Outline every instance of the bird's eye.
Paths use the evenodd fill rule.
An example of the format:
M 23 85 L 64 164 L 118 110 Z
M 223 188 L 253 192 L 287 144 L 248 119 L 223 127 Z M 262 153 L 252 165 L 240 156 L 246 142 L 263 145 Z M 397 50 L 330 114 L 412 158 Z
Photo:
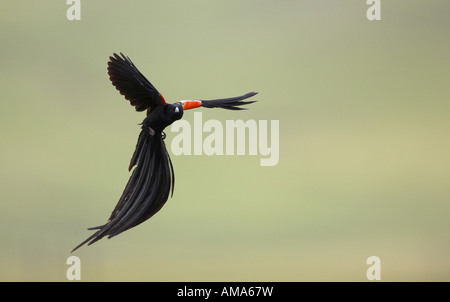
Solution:
M 175 113 L 178 113 L 179 112 L 179 108 L 177 107 L 175 107 Z

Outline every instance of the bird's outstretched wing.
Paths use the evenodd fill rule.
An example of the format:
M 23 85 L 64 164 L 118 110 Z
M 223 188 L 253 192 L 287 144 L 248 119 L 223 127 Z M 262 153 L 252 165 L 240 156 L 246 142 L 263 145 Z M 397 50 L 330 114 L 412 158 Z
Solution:
M 243 101 L 243 100 L 251 97 L 257 94 L 257 92 L 250 92 L 246 94 L 241 96 L 221 99 L 207 100 L 201 100 L 201 103 L 202 107 L 211 108 L 220 108 L 232 110 L 243 110 L 247 108 L 237 107 L 240 106 L 250 104 L 255 102 L 257 101 Z
M 87 243 L 89 245 L 105 237 L 110 238 L 119 234 L 147 220 L 161 209 L 167 200 L 171 190 L 173 195 L 174 181 L 174 174 L 173 167 L 162 137 L 161 132 L 154 135 L 149 134 L 148 128 L 144 127 L 140 134 L 135 151 L 131 159 L 129 169 L 131 169 L 136 166 L 122 194 L 107 223 L 98 227 L 88 228 L 97 231 L 73 249 L 72 252 Z
M 120 53 L 121 57 L 115 53 L 109 59 L 107 71 L 108 70 L 109 77 L 116 89 L 129 100 L 131 105 L 135 107 L 136 111 L 141 111 L 148 110 L 147 115 L 154 107 L 166 105 L 166 103 L 162 95 L 157 90 L 142 74 L 128 57 Z
M 228 98 L 209 100 L 183 100 L 178 103 L 182 104 L 184 110 L 192 109 L 197 107 L 214 108 L 219 108 L 231 110 L 244 110 L 248 108 L 239 107 L 241 106 L 253 103 L 257 101 L 242 101 L 253 96 L 257 94 L 257 92 L 250 92 L 240 96 Z

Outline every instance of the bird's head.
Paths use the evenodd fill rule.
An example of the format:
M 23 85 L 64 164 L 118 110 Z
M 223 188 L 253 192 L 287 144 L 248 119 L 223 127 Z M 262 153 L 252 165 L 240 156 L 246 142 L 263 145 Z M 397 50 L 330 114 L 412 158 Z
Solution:
M 167 116 L 171 122 L 181 119 L 183 115 L 183 109 L 182 104 L 177 103 L 175 104 L 167 104 L 164 109 L 166 117 Z

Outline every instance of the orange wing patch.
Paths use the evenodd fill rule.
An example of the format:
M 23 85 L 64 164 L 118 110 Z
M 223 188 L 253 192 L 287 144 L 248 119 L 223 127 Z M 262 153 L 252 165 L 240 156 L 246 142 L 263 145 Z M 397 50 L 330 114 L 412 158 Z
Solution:
M 185 110 L 201 107 L 202 105 L 201 101 L 199 100 L 183 100 L 185 101 L 181 101 L 184 111 Z

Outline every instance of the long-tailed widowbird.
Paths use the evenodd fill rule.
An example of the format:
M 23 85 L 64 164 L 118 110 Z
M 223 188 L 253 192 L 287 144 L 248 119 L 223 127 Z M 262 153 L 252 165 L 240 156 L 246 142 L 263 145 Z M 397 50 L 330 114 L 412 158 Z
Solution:
M 73 249 L 72 252 L 88 242 L 88 246 L 104 237 L 110 238 L 139 224 L 150 218 L 161 209 L 174 189 L 174 173 L 173 166 L 164 142 L 165 135 L 163 130 L 177 120 L 182 118 L 184 110 L 200 107 L 236 110 L 246 109 L 239 106 L 253 103 L 256 101 L 242 101 L 257 94 L 257 92 L 250 92 L 241 96 L 228 98 L 209 100 L 184 100 L 171 104 L 167 103 L 163 97 L 151 83 L 146 79 L 129 58 L 122 54 L 118 55 L 114 53 L 109 59 L 107 70 L 111 81 L 116 88 L 130 103 L 138 111 L 146 111 L 146 117 L 143 121 L 136 147 L 128 168 L 130 172 L 135 167 L 121 197 L 106 223 L 100 226 L 89 228 L 89 230 L 96 230 L 93 234 Z

